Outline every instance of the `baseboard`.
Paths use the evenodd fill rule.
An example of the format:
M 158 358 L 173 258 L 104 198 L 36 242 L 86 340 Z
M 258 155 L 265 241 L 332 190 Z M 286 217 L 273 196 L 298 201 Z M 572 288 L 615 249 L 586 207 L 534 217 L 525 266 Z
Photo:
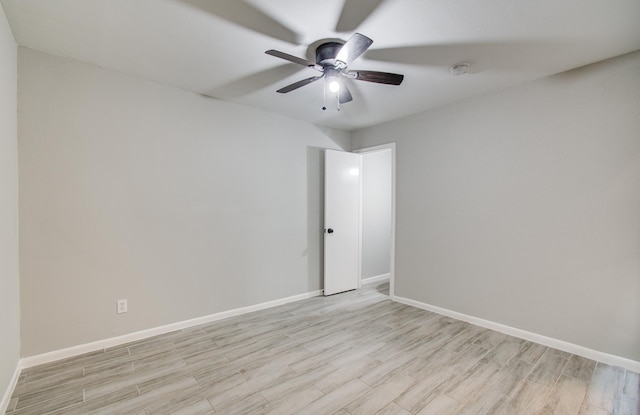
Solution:
M 17 363 L 14 373 L 4 394 L 4 395 L 0 401 L 0 414 L 4 414 L 7 409 L 13 393 L 18 382 L 20 376 L 21 368 L 20 362 Z
M 123 335 L 54 351 L 28 357 L 21 358 L 19 367 L 23 369 L 75 356 L 82 354 L 112 347 L 154 336 L 190 327 L 208 323 L 244 314 L 262 310 L 322 295 L 323 291 L 319 290 L 245 307 L 225 311 L 205 316 L 139 331 Z
M 429 311 L 499 332 L 515 337 L 530 341 L 600 362 L 607 364 L 621 367 L 634 372 L 640 372 L 640 362 L 588 348 L 553 338 L 483 319 L 414 300 L 393 295 L 391 299 L 397 302 Z
M 380 275 L 367 278 L 361 280 L 361 284 L 365 284 L 382 282 L 389 281 L 390 279 L 390 273 L 385 273 L 387 274 L 382 274 Z

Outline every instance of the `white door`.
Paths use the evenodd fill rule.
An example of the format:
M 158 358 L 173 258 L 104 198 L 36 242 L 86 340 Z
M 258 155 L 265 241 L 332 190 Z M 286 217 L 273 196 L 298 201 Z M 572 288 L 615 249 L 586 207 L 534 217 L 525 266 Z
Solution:
M 360 182 L 361 156 L 357 154 L 332 150 L 325 150 L 325 213 L 324 254 L 324 294 L 329 295 L 358 288 L 360 275 L 359 267 L 360 199 Z

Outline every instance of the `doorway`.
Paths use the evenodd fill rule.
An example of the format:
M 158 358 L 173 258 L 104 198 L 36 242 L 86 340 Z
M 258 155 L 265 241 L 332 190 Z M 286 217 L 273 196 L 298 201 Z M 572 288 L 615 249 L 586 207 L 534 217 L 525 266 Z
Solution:
M 395 232 L 395 142 L 384 145 L 360 149 L 353 152 L 362 155 L 361 207 L 360 222 L 360 283 L 373 283 L 389 280 L 389 296 L 393 299 L 394 279 Z

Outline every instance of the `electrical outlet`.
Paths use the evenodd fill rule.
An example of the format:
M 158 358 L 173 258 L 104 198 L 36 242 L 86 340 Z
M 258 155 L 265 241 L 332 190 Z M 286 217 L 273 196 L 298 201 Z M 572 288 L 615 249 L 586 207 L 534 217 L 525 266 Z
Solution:
M 116 309 L 117 314 L 127 313 L 128 309 L 127 299 L 120 299 L 122 300 L 117 300 L 117 311 Z

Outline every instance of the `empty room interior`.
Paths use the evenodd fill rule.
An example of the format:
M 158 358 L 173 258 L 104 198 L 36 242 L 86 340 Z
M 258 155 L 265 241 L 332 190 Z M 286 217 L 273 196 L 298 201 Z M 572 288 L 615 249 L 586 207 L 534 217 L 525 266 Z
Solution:
M 379 414 L 485 414 L 640 415 L 640 2 L 636 0 L 465 0 L 455 1 L 419 0 L 140 0 L 0 0 L 0 414 Z

